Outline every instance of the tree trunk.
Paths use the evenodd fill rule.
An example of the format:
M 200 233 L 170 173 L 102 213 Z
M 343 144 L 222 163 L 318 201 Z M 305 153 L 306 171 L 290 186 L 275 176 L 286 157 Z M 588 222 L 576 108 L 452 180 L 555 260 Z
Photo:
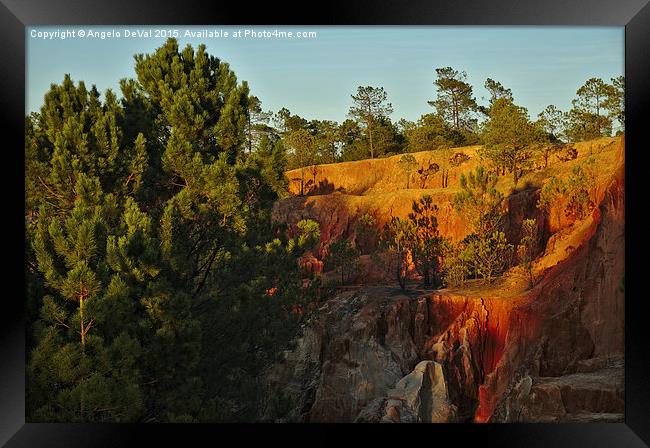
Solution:
M 85 332 L 83 314 L 83 293 L 80 296 L 80 331 L 82 351 L 82 356 L 85 356 Z M 84 404 L 83 391 L 82 389 L 80 399 L 80 413 L 81 419 L 83 419 L 84 411 Z
M 83 295 L 80 295 L 80 309 L 79 307 L 80 313 L 80 333 L 81 339 L 82 353 L 85 353 L 85 336 L 83 314 Z
M 370 151 L 371 159 L 375 158 L 374 157 L 373 143 L 372 136 L 372 125 L 370 121 L 368 125 L 369 141 Z
M 249 153 L 253 152 L 252 151 L 252 133 L 250 116 L 249 114 L 248 123 L 248 145 Z

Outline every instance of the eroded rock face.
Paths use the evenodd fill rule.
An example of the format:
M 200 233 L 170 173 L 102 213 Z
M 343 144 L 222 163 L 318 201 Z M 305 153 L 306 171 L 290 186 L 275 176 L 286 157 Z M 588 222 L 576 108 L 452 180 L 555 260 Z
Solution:
M 557 264 L 548 266 L 542 282 L 522 299 L 522 303 L 512 310 L 503 356 L 492 374 L 488 375 L 479 389 L 478 421 L 509 421 L 514 418 L 520 418 L 528 421 L 616 421 L 622 418 L 622 386 L 624 375 L 622 363 L 612 363 L 613 359 L 621 359 L 624 354 L 624 296 L 622 286 L 624 271 L 624 172 L 621 145 L 617 171 L 605 189 L 600 190 L 600 205 L 588 219 L 576 225 L 573 233 L 563 239 L 574 242 L 567 251 L 551 251 L 546 258 L 547 263 L 560 255 L 564 256 Z M 521 395 L 521 380 L 527 376 L 533 380 L 531 393 Z M 519 417 L 513 417 L 508 404 L 519 403 L 521 412 Z M 583 380 L 591 384 L 589 391 L 579 386 Z M 606 368 L 606 378 L 599 372 Z M 582 399 L 583 405 L 576 406 Z
M 488 374 L 492 372 L 502 354 L 508 326 L 509 314 L 513 303 L 510 299 L 466 297 L 447 293 L 435 293 L 429 302 L 429 327 L 432 333 L 430 338 L 426 341 L 423 350 L 424 357 L 433 359 L 443 364 L 452 402 L 458 406 L 459 419 L 464 420 L 472 420 L 478 401 L 478 388 Z
M 374 399 L 380 398 L 417 364 L 418 356 L 412 336 L 411 298 L 388 288 L 345 293 L 326 303 L 317 321 L 307 328 L 296 349 L 286 355 L 284 362 L 274 367 L 268 377 L 273 390 L 281 390 L 293 400 L 293 409 L 289 414 L 298 420 L 316 422 L 350 422 Z M 309 397 L 300 391 L 313 384 Z M 267 416 L 272 419 L 271 412 L 267 411 Z
M 485 368 L 491 368 L 500 346 L 499 321 L 505 319 L 496 301 L 433 293 L 414 292 L 406 295 L 396 288 L 374 287 L 344 293 L 329 301 L 323 308 L 317 321 L 308 327 L 294 350 L 286 354 L 284 362 L 275 366 L 269 374 L 272 396 L 279 391 L 293 403 L 290 412 L 285 412 L 286 418 L 314 422 L 384 421 L 417 422 L 465 421 L 472 418 L 478 401 L 478 379 Z M 272 412 L 266 412 L 266 418 L 277 419 Z M 479 346 L 489 355 L 476 354 Z
M 264 380 L 268 387 L 265 406 L 260 412 L 260 419 L 265 421 L 269 420 L 280 421 L 304 421 L 313 404 L 315 392 L 319 385 L 321 365 L 322 329 L 318 322 L 314 322 L 309 326 L 304 328 L 301 337 L 297 339 L 294 348 L 284 353 L 284 360 L 272 366 Z

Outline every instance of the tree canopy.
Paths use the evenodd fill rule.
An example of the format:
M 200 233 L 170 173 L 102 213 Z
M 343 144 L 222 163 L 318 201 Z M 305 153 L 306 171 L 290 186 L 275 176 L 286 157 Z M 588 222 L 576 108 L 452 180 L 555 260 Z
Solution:
M 496 166 L 508 167 L 512 172 L 515 186 L 520 176 L 520 164 L 526 157 L 522 154 L 526 147 L 539 139 L 539 129 L 529 120 L 527 109 L 516 105 L 506 98 L 498 98 L 492 105 L 490 109 L 490 116 L 485 125 L 482 136 L 485 146 L 487 157 L 494 161 Z
M 472 113 L 476 111 L 478 106 L 473 95 L 473 88 L 470 84 L 466 82 L 467 74 L 449 67 L 436 68 L 436 74 L 437 78 L 434 81 L 437 91 L 437 99 L 428 102 L 431 106 L 435 107 L 437 114 L 450 124 L 455 130 L 472 130 L 474 123 Z
M 392 105 L 387 100 L 388 96 L 383 87 L 359 86 L 356 95 L 350 95 L 353 101 L 353 105 L 349 111 L 349 116 L 354 119 L 363 124 L 367 133 L 370 153 L 370 158 L 374 158 L 374 151 L 373 132 L 377 122 L 382 118 L 388 117 L 393 111 Z

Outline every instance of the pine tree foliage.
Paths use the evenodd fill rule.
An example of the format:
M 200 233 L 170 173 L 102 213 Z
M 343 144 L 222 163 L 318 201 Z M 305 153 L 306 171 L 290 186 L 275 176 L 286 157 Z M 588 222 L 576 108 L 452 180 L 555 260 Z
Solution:
M 396 217 L 392 217 L 390 221 L 385 224 L 382 233 L 380 241 L 380 248 L 386 253 L 387 263 L 387 269 L 394 275 L 403 291 L 406 287 L 406 283 L 408 275 L 414 238 L 415 230 L 412 219 L 403 219 Z
M 251 98 L 246 82 L 240 83 L 227 64 L 206 53 L 205 46 L 180 48 L 172 38 L 151 54 L 135 56 L 135 78 L 120 80 L 122 97 L 74 82 L 67 74 L 60 85 L 53 84 L 40 111 L 26 117 L 25 141 L 28 302 L 35 318 L 28 356 L 27 418 L 31 421 L 201 421 L 254 419 L 258 408 L 260 374 L 290 342 L 308 313 L 318 285 L 304 288 L 297 260 L 319 240 L 318 224 L 312 221 L 301 222 L 293 237 L 271 222 L 271 205 L 287 188 L 283 174 L 288 160 L 282 143 L 262 135 L 255 151 L 249 152 L 251 113 L 259 113 L 259 104 L 249 110 Z
M 443 250 L 443 239 L 438 230 L 438 223 L 437 219 L 438 209 L 430 195 L 424 195 L 418 201 L 414 201 L 412 205 L 412 212 L 408 215 L 414 226 L 412 249 L 412 257 L 416 268 L 423 278 L 424 286 L 428 287 L 438 283 L 437 278 L 440 268 L 440 260 Z
M 470 171 L 467 175 L 462 174 L 460 178 L 461 191 L 454 196 L 453 205 L 458 212 L 465 216 L 476 234 L 485 234 L 490 233 L 499 227 L 501 223 L 503 214 L 501 208 L 503 200 L 503 194 L 496 189 L 497 177 L 493 174 L 488 173 L 484 167 L 480 166 L 474 171 Z
M 352 277 L 356 273 L 359 256 L 359 252 L 348 239 L 341 239 L 332 243 L 329 247 L 329 253 L 326 262 L 329 266 L 339 272 L 341 280 L 341 285 L 345 284 L 346 280 Z
M 522 173 L 522 169 L 529 157 L 526 148 L 540 139 L 539 129 L 530 122 L 527 111 L 524 107 L 517 106 L 507 98 L 499 98 L 491 105 L 488 120 L 485 124 L 482 135 L 485 146 L 483 153 L 488 159 L 492 160 L 498 172 L 500 168 L 509 169 L 513 176 L 515 186 Z
M 436 68 L 436 77 L 434 84 L 437 90 L 437 98 L 432 101 L 428 101 L 428 104 L 436 108 L 437 114 L 445 120 L 453 129 L 460 130 L 470 130 L 476 125 L 472 114 L 479 108 L 473 95 L 473 87 L 466 81 L 467 77 L 467 73 L 456 70 L 451 67 Z

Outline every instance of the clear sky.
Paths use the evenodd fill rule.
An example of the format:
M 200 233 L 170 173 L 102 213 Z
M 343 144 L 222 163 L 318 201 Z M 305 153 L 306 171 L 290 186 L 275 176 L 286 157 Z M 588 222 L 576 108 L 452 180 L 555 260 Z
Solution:
M 415 120 L 433 109 L 426 103 L 435 97 L 435 68 L 447 66 L 466 71 L 478 101 L 487 96 L 483 83 L 487 77 L 493 78 L 512 90 L 516 103 L 527 108 L 533 118 L 550 103 L 567 111 L 578 88 L 590 77 L 599 77 L 607 81 L 624 73 L 624 27 L 479 27 L 463 26 L 395 27 L 357 26 L 352 27 L 238 26 L 209 26 L 192 27 L 174 26 L 180 33 L 180 45 L 205 43 L 209 53 L 229 63 L 239 80 L 248 80 L 252 95 L 260 97 L 264 109 L 276 111 L 283 107 L 308 119 L 344 120 L 351 104 L 351 96 L 359 85 L 384 86 L 394 110 L 391 118 Z M 82 80 L 89 86 L 95 84 L 100 92 L 110 87 L 119 94 L 118 83 L 120 78 L 135 77 L 133 54 L 151 52 L 165 41 L 165 37 L 145 37 L 127 38 L 124 30 L 172 29 L 168 27 L 85 27 L 40 27 L 27 29 L 27 70 L 26 107 L 28 112 L 39 110 L 51 83 L 60 83 L 65 73 L 69 73 L 75 82 Z M 101 31 L 114 30 L 120 32 L 120 37 L 48 39 L 31 36 L 38 31 L 90 30 Z M 276 31 L 316 31 L 316 38 L 271 38 L 231 37 L 235 30 Z M 229 38 L 185 38 L 185 30 L 229 31 Z

